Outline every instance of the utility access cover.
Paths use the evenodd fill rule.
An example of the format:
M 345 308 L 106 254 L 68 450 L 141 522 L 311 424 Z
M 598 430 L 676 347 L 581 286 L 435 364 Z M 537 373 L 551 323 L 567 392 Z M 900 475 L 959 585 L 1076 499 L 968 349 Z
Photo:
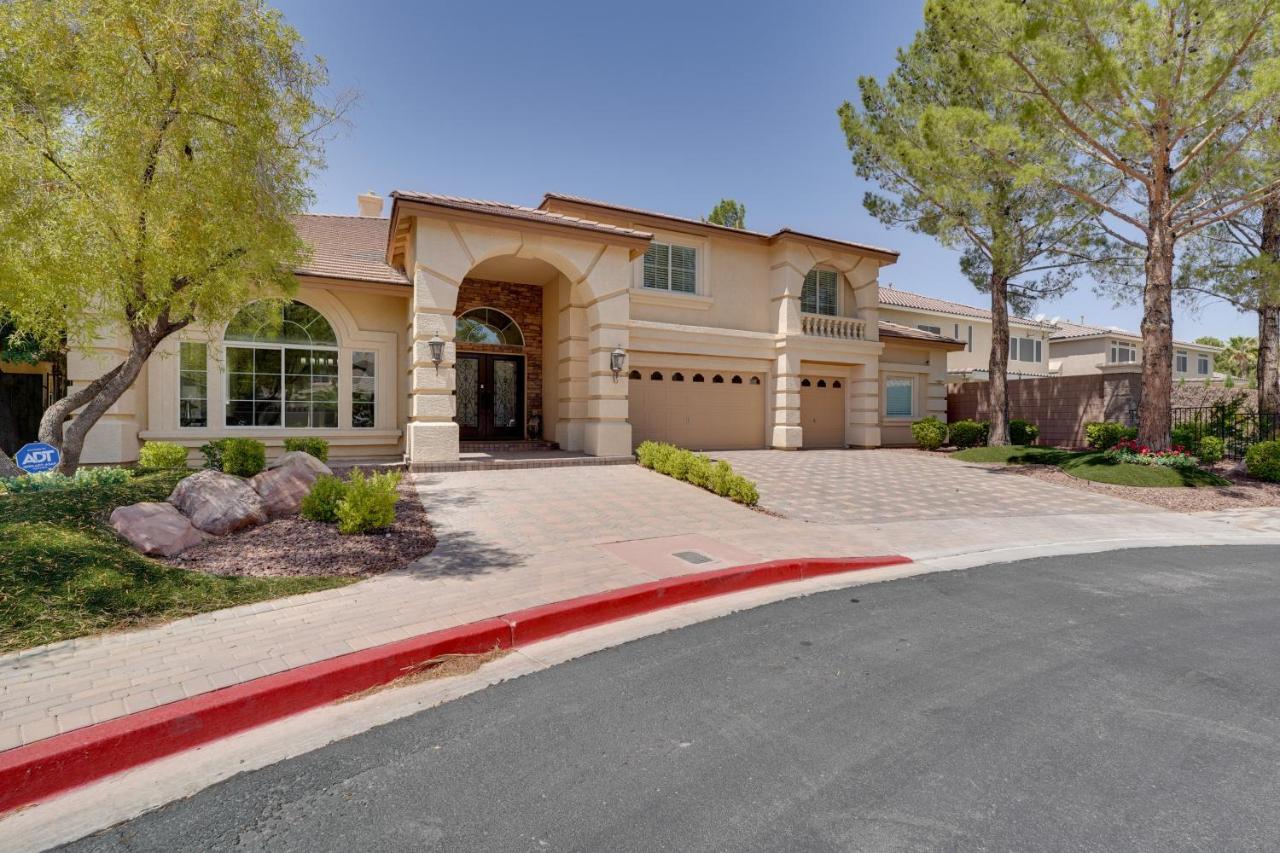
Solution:
M 702 564 L 712 562 L 713 558 L 705 554 L 695 551 L 679 551 L 672 555 L 691 564 Z

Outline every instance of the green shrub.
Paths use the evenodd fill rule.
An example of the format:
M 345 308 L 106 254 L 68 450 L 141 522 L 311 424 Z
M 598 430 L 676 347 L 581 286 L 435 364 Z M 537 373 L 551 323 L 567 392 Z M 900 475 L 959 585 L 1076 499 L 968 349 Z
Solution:
M 1252 477 L 1272 482 L 1280 482 L 1280 441 L 1265 441 L 1254 444 L 1247 449 L 1245 461 L 1247 473 Z
M 1015 419 L 1009 422 L 1009 435 L 1011 444 L 1019 446 L 1029 446 L 1035 444 L 1039 434 L 1039 426 L 1026 420 Z
M 644 441 L 636 449 L 635 454 L 639 464 L 654 471 L 708 490 L 719 495 L 749 506 L 755 506 L 759 500 L 758 491 L 754 483 L 734 472 L 730 464 L 724 461 L 713 462 L 709 457 L 665 443 Z
M 286 438 L 283 443 L 284 448 L 286 452 L 301 451 L 309 454 L 322 462 L 327 462 L 329 455 L 329 442 L 323 439 L 312 437 L 298 437 L 296 438 Z
M 947 427 L 945 423 L 935 416 L 931 416 L 912 423 L 911 430 L 914 439 L 918 447 L 925 450 L 936 450 L 945 443 L 947 436 Z
M 395 472 L 380 473 L 367 477 L 357 468 L 351 474 L 346 484 L 346 494 L 339 502 L 336 510 L 339 533 L 344 534 L 364 534 L 386 529 L 395 523 L 395 505 L 397 501 L 397 487 L 400 481 L 400 474 Z
M 1221 461 L 1225 454 L 1225 442 L 1220 437 L 1208 435 L 1201 438 L 1195 453 L 1203 464 L 1210 465 Z
M 265 445 L 260 441 L 248 438 L 231 438 L 222 440 L 222 451 L 221 470 L 226 473 L 242 477 L 250 477 L 264 470 L 266 462 L 266 454 Z
M 346 496 L 347 486 L 340 478 L 330 475 L 322 475 L 316 479 L 307 495 L 302 500 L 300 506 L 300 515 L 306 519 L 319 522 L 334 523 L 338 520 L 337 509 L 340 502 Z
M 131 480 L 131 474 L 127 469 L 116 467 L 101 467 L 99 468 L 81 468 L 71 477 L 52 471 L 0 480 L 0 484 L 6 492 L 14 494 L 76 488 L 108 487 L 121 485 Z
M 1100 450 L 1108 450 L 1120 441 L 1137 439 L 1137 429 L 1117 422 L 1093 422 L 1086 425 L 1085 430 L 1086 443 L 1089 448 Z
M 949 424 L 950 443 L 956 447 L 963 448 L 982 446 L 987 443 L 989 428 L 989 423 L 970 420 L 959 420 Z
M 138 467 L 147 470 L 165 470 L 186 468 L 188 455 L 186 447 L 180 444 L 172 442 L 148 441 L 143 444 L 140 452 Z
M 231 439 L 224 438 L 211 441 L 203 445 L 199 448 L 199 452 L 204 456 L 205 461 L 204 466 L 205 468 L 219 471 L 223 470 L 223 457 L 226 445 Z
M 1196 452 L 1205 432 L 1205 426 L 1195 422 L 1187 422 L 1174 427 L 1171 433 L 1171 444 L 1175 446 L 1181 446 L 1192 452 Z

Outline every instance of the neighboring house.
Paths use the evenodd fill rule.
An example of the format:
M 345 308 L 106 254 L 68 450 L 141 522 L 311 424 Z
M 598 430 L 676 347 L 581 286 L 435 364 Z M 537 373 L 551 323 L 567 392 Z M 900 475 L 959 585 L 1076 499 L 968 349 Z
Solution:
M 991 310 L 962 304 L 890 287 L 880 287 L 880 318 L 958 339 L 965 347 L 949 354 L 947 361 L 949 377 L 954 381 L 987 378 L 993 330 Z M 1050 375 L 1050 338 L 1056 327 L 1040 320 L 1009 316 L 1010 351 L 1007 372 L 1012 379 Z
M 505 442 L 535 437 L 593 455 L 622 456 L 646 438 L 702 449 L 844 447 L 911 443 L 910 422 L 931 414 L 945 418 L 947 354 L 963 347 L 951 337 L 880 317 L 878 271 L 898 258 L 891 250 L 782 229 L 770 235 L 559 195 L 547 195 L 538 208 L 412 192 L 395 192 L 388 219 L 376 194 L 359 197 L 361 217 L 301 215 L 297 229 L 314 251 L 298 275 L 296 302 L 270 312 L 256 302 L 224 328 L 189 327 L 163 344 L 136 384 L 88 435 L 85 462 L 128 462 L 137 458 L 139 440 L 162 439 L 197 447 L 213 438 L 233 435 L 260 438 L 275 452 L 287 436 L 318 435 L 329 440 L 333 457 L 401 457 L 419 463 L 456 460 L 464 442 Z M 75 384 L 95 378 L 118 353 L 109 341 L 94 351 L 74 353 L 68 375 Z
M 1061 375 L 1080 375 L 1132 370 L 1142 364 L 1142 337 L 1137 333 L 1115 328 L 1059 321 L 1051 340 L 1051 371 Z M 1214 356 L 1221 348 L 1201 344 L 1174 341 L 1174 379 L 1199 380 L 1214 380 Z

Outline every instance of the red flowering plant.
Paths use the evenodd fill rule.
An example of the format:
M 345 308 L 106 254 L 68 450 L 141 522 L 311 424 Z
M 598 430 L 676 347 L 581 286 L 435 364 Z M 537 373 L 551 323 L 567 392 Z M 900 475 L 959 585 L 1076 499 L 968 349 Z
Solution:
M 1140 444 L 1134 440 L 1126 439 L 1118 442 L 1104 453 L 1106 458 L 1116 461 L 1136 464 L 1155 465 L 1177 468 L 1190 468 L 1198 466 L 1199 460 L 1179 444 L 1165 450 L 1154 451 L 1148 446 Z

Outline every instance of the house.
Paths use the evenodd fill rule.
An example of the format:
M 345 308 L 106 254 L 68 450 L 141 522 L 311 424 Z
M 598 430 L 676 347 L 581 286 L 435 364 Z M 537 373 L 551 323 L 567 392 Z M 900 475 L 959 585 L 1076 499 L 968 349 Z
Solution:
M 964 347 L 949 354 L 947 360 L 948 377 L 953 381 L 987 378 L 993 332 L 992 311 L 882 285 L 880 289 L 880 315 L 882 319 L 938 334 L 946 335 L 963 342 Z M 1056 327 L 1047 322 L 1011 315 L 1009 319 L 1010 352 L 1007 370 L 1011 379 L 1050 375 L 1050 338 Z
M 1105 327 L 1083 324 L 1083 317 L 1081 323 L 1059 321 L 1051 339 L 1051 371 L 1057 374 L 1070 376 L 1139 369 L 1142 362 L 1142 338 L 1140 334 L 1112 327 Z M 1214 356 L 1221 348 L 1202 344 L 1174 341 L 1174 380 L 1214 380 Z
M 910 422 L 930 414 L 945 417 L 947 355 L 966 346 L 946 334 L 880 317 L 879 271 L 899 257 L 889 249 L 785 229 L 770 233 L 731 229 L 675 216 L 549 193 L 537 207 L 414 192 L 393 192 L 387 217 L 382 198 L 369 192 L 358 199 L 360 216 L 301 215 L 297 229 L 314 251 L 300 270 L 294 302 L 249 304 L 226 327 L 191 326 L 163 343 L 133 387 L 90 432 L 83 458 L 94 463 L 136 460 L 140 439 L 178 441 L 194 449 L 213 438 L 236 435 L 262 439 L 273 453 L 291 435 L 323 435 L 335 458 L 403 458 L 414 464 L 456 460 L 465 443 L 540 439 L 592 455 L 621 457 L 647 438 L 694 448 L 805 448 L 910 444 Z M 118 352 L 109 339 L 68 359 L 69 378 L 76 385 L 96 377 Z

